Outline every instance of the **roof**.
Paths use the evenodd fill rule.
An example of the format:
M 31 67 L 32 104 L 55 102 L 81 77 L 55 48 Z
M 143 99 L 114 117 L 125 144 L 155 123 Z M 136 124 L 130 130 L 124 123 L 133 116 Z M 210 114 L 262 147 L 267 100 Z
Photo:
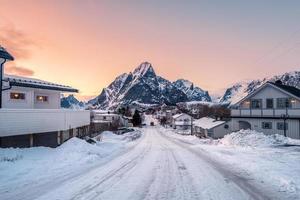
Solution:
M 5 75 L 4 77 L 4 81 L 8 81 L 10 85 L 11 86 L 26 87 L 30 88 L 34 88 L 43 89 L 60 91 L 65 92 L 78 92 L 78 90 L 73 88 L 72 87 L 58 84 L 45 81 L 38 79 L 23 77 L 11 75 Z
M 183 115 L 185 115 L 190 116 L 184 113 L 179 113 L 181 114 L 176 114 L 171 117 L 174 119 L 175 119 Z
M 4 48 L 0 46 L 0 58 L 3 58 L 7 60 L 14 60 L 14 57 L 7 52 L 5 48 L 4 50 Z
M 299 99 L 300 97 L 300 89 L 299 89 L 295 87 L 282 84 L 272 83 L 274 82 L 268 82 L 271 84 L 291 94 L 298 97 Z
M 175 120 L 174 125 L 182 126 L 180 125 L 185 126 L 190 126 L 191 125 L 191 121 L 176 121 Z
M 205 117 L 198 119 L 193 122 L 194 126 L 200 127 L 204 129 L 209 129 L 214 128 L 225 123 L 225 121 L 219 121 L 212 118 L 206 117 Z

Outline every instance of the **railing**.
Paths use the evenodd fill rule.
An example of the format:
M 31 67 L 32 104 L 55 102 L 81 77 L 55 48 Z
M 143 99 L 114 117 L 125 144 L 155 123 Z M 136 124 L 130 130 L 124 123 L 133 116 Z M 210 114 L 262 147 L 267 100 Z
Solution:
M 300 117 L 300 109 L 298 108 L 295 108 L 291 109 L 231 109 L 231 116 L 236 117 L 281 117 L 284 115 L 290 117 Z
M 67 130 L 73 128 L 84 126 L 90 124 L 90 111 L 82 110 L 75 110 L 53 109 L 0 109 L 0 137 L 8 136 L 28 134 L 49 132 L 56 131 Z

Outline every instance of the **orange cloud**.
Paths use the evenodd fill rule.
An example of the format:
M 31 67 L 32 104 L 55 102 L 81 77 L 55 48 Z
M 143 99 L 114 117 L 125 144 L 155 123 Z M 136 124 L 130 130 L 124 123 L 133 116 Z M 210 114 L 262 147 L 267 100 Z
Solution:
M 5 73 L 14 75 L 27 76 L 32 76 L 34 75 L 34 71 L 30 69 L 20 66 L 8 65 L 9 66 L 5 66 Z
M 16 29 L 14 25 L 10 24 L 6 24 L 1 26 L 0 27 L 0 45 L 1 45 L 7 49 L 16 59 L 26 59 L 30 58 L 31 54 L 31 50 L 30 48 L 38 45 L 31 39 L 30 39 L 28 35 L 21 31 Z

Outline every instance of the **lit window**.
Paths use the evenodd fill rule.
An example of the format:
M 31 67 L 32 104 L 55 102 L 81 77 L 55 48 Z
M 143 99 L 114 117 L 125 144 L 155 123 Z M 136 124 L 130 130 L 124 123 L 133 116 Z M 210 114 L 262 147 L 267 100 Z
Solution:
M 44 96 L 38 95 L 36 97 L 36 101 L 41 102 L 48 102 L 48 96 Z
M 25 93 L 23 93 L 11 92 L 10 95 L 10 99 L 19 100 L 25 100 Z

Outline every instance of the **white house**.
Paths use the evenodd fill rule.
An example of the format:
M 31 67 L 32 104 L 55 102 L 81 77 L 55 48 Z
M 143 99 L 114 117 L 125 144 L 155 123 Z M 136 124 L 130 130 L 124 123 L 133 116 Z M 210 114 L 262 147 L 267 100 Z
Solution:
M 217 120 L 209 117 L 204 117 L 194 121 L 193 123 L 194 129 L 193 127 L 194 133 L 194 134 L 203 136 L 208 137 L 217 138 L 221 138 L 225 135 L 231 132 L 231 130 L 229 124 L 224 121 Z
M 280 134 L 288 136 L 288 137 L 300 139 L 300 90 L 295 87 L 284 85 L 279 81 L 274 82 L 276 83 L 268 82 L 264 84 L 259 88 L 232 106 L 231 110 L 232 124 L 232 131 L 243 129 L 253 129 L 262 132 L 266 134 Z
M 108 130 L 115 130 L 120 127 L 127 126 L 125 127 L 129 126 L 129 123 L 128 118 L 122 117 L 121 115 L 107 111 L 99 110 L 92 110 L 91 113 L 91 126 L 92 132 L 98 132 Z
M 78 92 L 78 90 L 71 87 L 53 83 L 37 79 L 21 77 L 17 76 L 5 75 L 3 79 L 2 106 L 0 110 L 0 147 L 17 147 L 46 146 L 55 147 L 57 146 L 71 137 L 75 136 L 79 136 L 87 134 L 90 123 L 90 112 L 83 110 L 73 110 L 61 109 L 60 102 L 61 93 L 66 92 Z
M 191 128 L 192 118 L 190 115 L 183 113 L 179 114 L 177 114 L 172 116 L 172 127 L 175 129 L 182 130 L 186 130 Z

